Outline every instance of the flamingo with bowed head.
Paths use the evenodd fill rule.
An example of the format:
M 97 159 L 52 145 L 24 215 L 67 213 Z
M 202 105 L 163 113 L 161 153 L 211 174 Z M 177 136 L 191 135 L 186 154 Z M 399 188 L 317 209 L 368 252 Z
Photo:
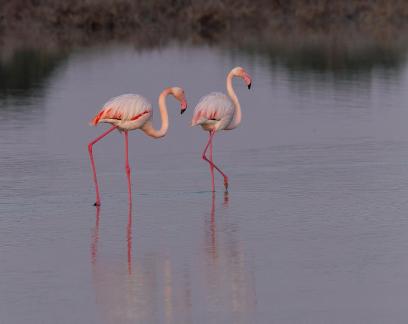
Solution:
M 213 92 L 201 98 L 194 111 L 192 122 L 192 126 L 200 125 L 204 130 L 209 132 L 209 138 L 202 155 L 202 159 L 209 163 L 212 182 L 212 191 L 215 191 L 214 174 L 214 168 L 223 176 L 224 180 L 225 191 L 228 191 L 228 178 L 224 172 L 214 164 L 213 159 L 212 144 L 213 138 L 216 132 L 222 130 L 230 130 L 235 128 L 240 124 L 242 116 L 241 113 L 241 107 L 232 85 L 232 81 L 234 77 L 242 78 L 250 90 L 251 84 L 251 78 L 245 70 L 241 67 L 235 67 L 227 74 L 226 85 L 228 96 L 219 92 Z M 208 159 L 206 155 L 208 148 L 210 148 L 210 158 Z
M 152 121 L 152 106 L 146 98 L 136 94 L 124 94 L 113 98 L 106 102 L 98 114 L 91 120 L 90 124 L 95 126 L 100 123 L 110 123 L 112 127 L 88 144 L 88 148 L 93 172 L 93 177 L 96 190 L 96 199 L 95 206 L 100 206 L 100 197 L 95 165 L 92 148 L 94 144 L 116 129 L 123 132 L 125 141 L 125 165 L 128 184 L 128 189 L 129 201 L 131 204 L 131 189 L 130 168 L 128 158 L 128 131 L 139 129 L 149 136 L 155 138 L 160 138 L 165 136 L 169 127 L 166 99 L 167 95 L 173 95 L 181 104 L 181 114 L 187 109 L 187 103 L 185 97 L 184 90 L 178 87 L 171 87 L 163 90 L 159 97 L 159 107 L 162 123 L 160 129 L 156 130 L 153 126 Z

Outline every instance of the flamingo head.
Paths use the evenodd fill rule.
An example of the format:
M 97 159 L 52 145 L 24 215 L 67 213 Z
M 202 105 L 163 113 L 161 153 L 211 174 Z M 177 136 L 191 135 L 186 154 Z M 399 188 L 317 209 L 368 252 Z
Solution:
M 244 68 L 240 67 L 236 67 L 231 71 L 233 75 L 239 77 L 243 79 L 246 84 L 249 90 L 251 87 L 252 80 L 251 78 L 247 72 L 246 72 Z
M 172 87 L 171 90 L 171 94 L 180 102 L 181 106 L 181 114 L 183 114 L 187 108 L 187 102 L 185 96 L 184 90 L 182 88 L 178 87 Z

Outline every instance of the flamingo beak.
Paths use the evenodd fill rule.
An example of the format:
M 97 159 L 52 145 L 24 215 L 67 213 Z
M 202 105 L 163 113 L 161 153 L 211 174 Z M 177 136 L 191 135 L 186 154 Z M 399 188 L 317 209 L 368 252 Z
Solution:
M 248 89 L 251 89 L 251 86 L 252 82 L 251 77 L 247 74 L 245 73 L 243 76 L 243 78 L 245 82 L 247 85 Z
M 185 99 L 183 99 L 181 103 L 181 111 L 180 113 L 182 114 L 186 111 L 187 107 L 187 103 Z

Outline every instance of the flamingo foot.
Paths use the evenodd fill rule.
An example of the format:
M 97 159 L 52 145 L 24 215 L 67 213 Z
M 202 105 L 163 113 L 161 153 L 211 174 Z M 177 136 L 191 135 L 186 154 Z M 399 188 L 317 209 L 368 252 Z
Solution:
M 98 207 L 102 204 L 98 201 L 97 201 L 92 205 Z
M 225 192 L 228 192 L 228 185 L 229 187 L 228 181 L 228 177 L 225 176 L 224 178 L 224 182 Z

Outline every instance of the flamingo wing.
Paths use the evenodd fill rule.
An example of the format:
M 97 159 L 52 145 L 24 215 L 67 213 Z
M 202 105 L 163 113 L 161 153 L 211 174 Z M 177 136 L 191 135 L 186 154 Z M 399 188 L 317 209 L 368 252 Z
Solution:
M 218 123 L 219 125 L 218 129 L 226 127 L 233 119 L 234 111 L 234 106 L 232 102 L 229 97 L 222 93 L 217 92 L 213 92 L 201 98 L 196 107 L 195 108 L 193 117 L 192 122 L 192 126 L 201 125 L 209 123 Z
M 101 122 L 106 122 L 131 121 L 135 121 L 139 119 L 143 116 L 150 117 L 152 116 L 152 106 L 149 101 L 145 98 L 139 95 L 135 94 L 124 94 L 113 98 L 106 102 L 103 107 L 95 117 L 91 120 L 90 125 L 96 125 Z

